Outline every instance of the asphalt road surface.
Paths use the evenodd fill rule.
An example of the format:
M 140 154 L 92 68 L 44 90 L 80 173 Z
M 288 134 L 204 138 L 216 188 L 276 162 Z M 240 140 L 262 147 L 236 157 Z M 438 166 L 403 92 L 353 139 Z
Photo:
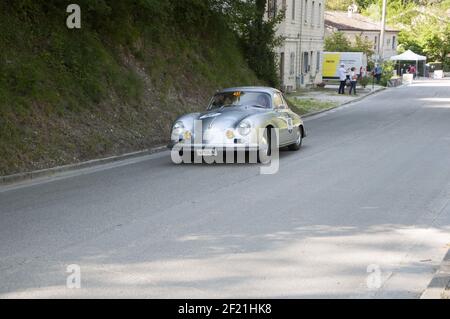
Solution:
M 239 297 L 271 297 L 308 298 L 325 297 L 354 298 L 419 297 L 432 278 L 435 270 L 450 246 L 450 80 L 417 82 L 412 86 L 390 89 L 348 106 L 310 118 L 305 121 L 309 134 L 300 152 L 281 151 L 280 171 L 273 175 L 261 175 L 259 164 L 205 165 L 173 165 L 167 152 L 12 187 L 0 187 L 0 298 L 27 297 L 52 298 L 87 297 L 192 298 Z M 79 265 L 81 289 L 67 289 L 68 265 Z

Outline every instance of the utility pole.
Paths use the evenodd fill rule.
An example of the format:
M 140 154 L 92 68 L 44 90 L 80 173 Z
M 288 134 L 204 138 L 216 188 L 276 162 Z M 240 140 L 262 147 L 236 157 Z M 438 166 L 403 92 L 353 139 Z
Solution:
M 387 0 L 383 0 L 382 5 L 382 16 L 381 23 L 380 40 L 378 53 L 380 62 L 383 60 L 383 56 L 385 37 L 385 32 L 386 18 L 386 14 Z

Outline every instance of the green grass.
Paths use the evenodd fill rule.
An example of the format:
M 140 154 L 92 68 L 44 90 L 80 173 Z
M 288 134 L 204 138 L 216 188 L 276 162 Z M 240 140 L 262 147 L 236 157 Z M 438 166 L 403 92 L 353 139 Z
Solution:
M 203 2 L 196 0 L 170 2 L 163 0 L 121 1 L 97 0 L 81 0 L 77 2 L 82 8 L 82 30 L 68 30 L 65 25 L 67 1 L 55 0 L 5 0 L 0 3 L 0 27 L 3 36 L 0 42 L 0 175 L 4 175 L 128 152 L 166 143 L 172 121 L 180 114 L 203 109 L 209 98 L 216 90 L 228 86 L 262 84 L 249 69 L 235 36 L 221 21 L 203 7 Z
M 288 97 L 288 99 L 291 103 L 293 108 L 293 111 L 299 114 L 300 115 L 304 115 L 310 113 L 319 111 L 329 109 L 338 105 L 338 103 L 336 102 L 324 101 L 320 101 L 316 99 L 310 98 L 304 99 L 306 98 L 298 99 L 294 97 Z

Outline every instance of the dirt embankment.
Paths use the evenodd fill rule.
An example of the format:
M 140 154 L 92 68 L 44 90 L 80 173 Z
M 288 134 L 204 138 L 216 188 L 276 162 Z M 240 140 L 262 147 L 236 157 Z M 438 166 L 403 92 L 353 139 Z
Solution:
M 234 34 L 210 12 L 203 8 L 195 8 L 190 13 L 177 7 L 188 0 L 174 5 L 162 0 L 151 0 L 156 6 L 142 7 L 134 1 L 79 1 L 83 14 L 82 29 L 70 30 L 65 26 L 66 6 L 60 1 L 18 1 L 4 1 L 0 6 L 0 26 L 3 38 L 0 42 L 0 175 L 5 175 L 66 164 L 139 150 L 166 143 L 169 136 L 171 123 L 179 114 L 203 109 L 212 93 L 217 89 L 228 86 L 261 84 L 248 68 Z M 183 17 L 179 12 L 189 13 L 189 29 L 183 28 Z M 178 20 L 174 22 L 167 10 L 178 10 Z M 192 15 L 198 16 L 198 20 L 192 20 Z

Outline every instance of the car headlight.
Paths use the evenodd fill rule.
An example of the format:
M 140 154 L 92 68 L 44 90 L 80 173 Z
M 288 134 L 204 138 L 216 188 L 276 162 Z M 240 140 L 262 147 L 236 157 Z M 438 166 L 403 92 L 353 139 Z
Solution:
M 226 137 L 229 139 L 234 139 L 235 135 L 233 131 L 234 130 L 227 130 L 226 133 Z
M 250 133 L 251 129 L 251 124 L 247 121 L 243 120 L 238 126 L 238 131 L 241 136 L 246 136 Z
M 179 121 L 175 123 L 172 129 L 172 139 L 174 140 L 178 140 L 180 136 L 182 136 L 185 131 L 185 128 L 183 122 Z

